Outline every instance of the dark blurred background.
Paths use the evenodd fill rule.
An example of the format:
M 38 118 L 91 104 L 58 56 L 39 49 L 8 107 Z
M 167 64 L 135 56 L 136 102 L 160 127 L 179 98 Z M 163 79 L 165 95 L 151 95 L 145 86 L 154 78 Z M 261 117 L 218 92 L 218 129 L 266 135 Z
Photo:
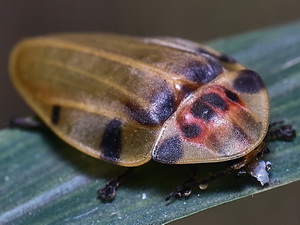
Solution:
M 300 0 L 274 0 L 270 1 L 252 0 L 233 0 L 229 1 L 219 0 L 204 1 L 198 0 L 153 0 L 149 1 L 135 0 L 53 0 L 49 1 L 35 0 L 0 0 L 0 110 L 0 128 L 5 127 L 10 118 L 18 116 L 25 116 L 33 114 L 21 99 L 14 90 L 9 80 L 7 69 L 9 51 L 16 42 L 26 37 L 56 32 L 77 31 L 105 31 L 145 36 L 160 35 L 176 36 L 196 41 L 202 42 L 222 37 L 290 22 L 300 19 Z M 245 199 L 214 208 L 180 221 L 174 222 L 173 224 L 263 224 L 300 224 L 299 205 L 300 198 L 298 192 L 300 186 L 299 182 L 294 184 Z

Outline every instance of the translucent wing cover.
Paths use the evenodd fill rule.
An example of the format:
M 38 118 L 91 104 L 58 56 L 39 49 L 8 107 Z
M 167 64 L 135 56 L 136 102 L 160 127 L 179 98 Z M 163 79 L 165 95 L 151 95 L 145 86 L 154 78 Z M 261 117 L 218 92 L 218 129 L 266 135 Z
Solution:
M 257 92 L 249 94 L 234 88 L 234 83 L 239 73 L 228 73 L 228 71 L 238 71 L 245 68 L 231 58 L 211 49 L 192 42 L 174 38 L 137 38 L 107 34 L 61 34 L 29 39 L 22 42 L 15 48 L 11 56 L 10 69 L 12 79 L 17 89 L 27 102 L 50 128 L 64 140 L 78 149 L 94 157 L 125 166 L 137 166 L 149 161 L 152 156 L 155 160 L 167 163 L 193 163 L 222 160 L 232 156 L 236 157 L 244 154 L 261 141 L 266 132 L 268 116 L 268 98 L 266 90 L 262 88 Z M 232 107 L 228 113 L 215 110 L 221 118 L 229 124 L 235 119 L 243 131 L 252 133 L 258 132 L 246 146 L 233 154 L 227 152 L 223 154 L 215 153 L 218 145 L 214 146 L 211 151 L 208 143 L 200 143 L 182 135 L 180 115 L 191 109 L 187 105 L 194 102 L 211 82 L 225 86 L 237 93 L 243 103 L 241 112 L 247 115 L 251 115 L 252 120 L 261 125 L 254 129 L 252 124 L 239 122 L 247 117 L 240 118 L 240 114 L 234 112 Z M 217 136 L 219 132 L 215 123 L 213 130 Z M 224 138 L 220 141 L 226 146 L 230 146 L 230 142 L 226 143 Z M 176 150 L 178 155 L 174 157 Z

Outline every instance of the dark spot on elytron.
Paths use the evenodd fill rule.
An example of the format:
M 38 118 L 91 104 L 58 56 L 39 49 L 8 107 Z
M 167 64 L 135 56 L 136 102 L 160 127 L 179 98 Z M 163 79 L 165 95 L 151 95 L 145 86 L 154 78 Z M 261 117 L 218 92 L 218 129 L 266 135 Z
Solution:
M 221 61 L 227 63 L 236 63 L 237 61 L 233 58 L 232 57 L 227 55 L 223 53 L 220 54 L 222 55 L 217 55 L 210 52 L 206 50 L 201 48 L 197 48 L 195 51 L 197 52 L 195 53 L 201 54 L 205 54 L 210 55 L 210 56 L 220 60 Z
M 113 119 L 106 125 L 100 145 L 100 149 L 102 150 L 102 155 L 105 159 L 110 160 L 114 162 L 118 161 L 119 157 L 120 157 L 121 147 L 121 131 L 122 123 L 121 121 L 117 119 Z
M 264 86 L 263 82 L 260 76 L 255 71 L 249 70 L 241 70 L 238 75 L 236 79 L 234 80 L 233 87 L 238 91 L 243 93 L 252 94 L 259 92 Z
M 188 138 L 193 138 L 197 137 L 201 134 L 202 130 L 200 126 L 196 124 L 185 124 L 181 126 L 181 130 L 184 136 Z
M 198 83 L 202 84 L 207 83 L 211 81 L 217 77 L 217 76 L 223 72 L 223 68 L 219 62 L 215 59 L 209 56 L 205 56 L 205 58 L 204 62 L 193 60 L 195 61 L 190 61 L 187 65 L 179 70 L 179 72 L 185 76 L 188 80 Z
M 198 101 L 195 101 L 191 109 L 191 113 L 196 117 L 202 119 L 206 121 L 210 121 L 216 114 L 212 108 L 208 105 L 200 100 L 196 100 Z
M 144 125 L 148 125 L 152 126 L 161 124 L 163 122 L 168 119 L 175 109 L 175 97 L 174 97 L 172 92 L 168 90 L 167 90 L 160 92 L 155 96 L 153 98 L 148 109 L 144 109 L 135 104 L 129 102 L 125 104 L 127 113 L 129 114 L 131 118 L 139 123 Z
M 59 122 L 60 116 L 61 107 L 57 105 L 55 105 L 54 107 L 53 105 L 51 117 L 51 121 L 53 124 L 57 124 Z
M 227 89 L 225 89 L 225 93 L 227 98 L 234 102 L 239 102 L 239 98 L 238 95 L 231 91 Z
M 218 94 L 214 93 L 207 93 L 209 94 L 205 94 L 201 96 L 201 100 L 202 100 L 207 103 L 216 108 L 220 109 L 224 111 L 227 110 L 227 104 Z
M 153 159 L 159 162 L 168 164 L 175 163 L 182 157 L 183 153 L 183 151 L 180 139 L 178 136 L 174 136 L 166 139 L 156 148 L 153 154 Z

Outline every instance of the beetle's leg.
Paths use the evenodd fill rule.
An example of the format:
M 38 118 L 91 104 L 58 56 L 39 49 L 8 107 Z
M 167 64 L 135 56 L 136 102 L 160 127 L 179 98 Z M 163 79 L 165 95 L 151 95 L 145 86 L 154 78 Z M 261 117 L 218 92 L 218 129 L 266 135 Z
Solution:
M 171 198 L 175 196 L 180 197 L 187 197 L 192 193 L 192 189 L 191 189 L 193 185 L 190 185 L 194 183 L 194 180 L 198 170 L 198 167 L 195 165 L 191 165 L 190 168 L 192 169 L 192 173 L 190 178 L 186 181 L 185 181 L 183 185 L 177 186 L 175 190 L 168 195 L 165 199 L 167 201 Z
M 253 151 L 232 165 L 200 181 L 189 180 L 182 185 L 178 187 L 166 197 L 166 201 L 174 197 L 190 196 L 192 188 L 197 186 L 201 189 L 205 189 L 209 183 L 218 178 L 234 171 L 238 171 L 238 175 L 246 174 L 247 173 L 256 178 L 261 184 L 263 186 L 269 182 L 269 178 L 268 173 L 271 167 L 271 163 L 269 161 L 265 162 L 261 160 L 257 160 L 270 150 L 263 143 Z M 296 132 L 291 125 L 284 125 L 284 121 L 276 121 L 278 122 L 271 123 L 269 127 L 269 131 L 266 136 L 265 141 L 281 140 L 285 141 L 289 141 L 296 137 Z
M 194 185 L 194 180 L 192 179 L 188 180 L 182 185 L 178 186 L 177 186 L 175 190 L 170 193 L 165 199 L 165 201 L 167 201 L 173 197 L 186 197 L 190 196 L 192 192 L 192 188 Z
M 284 125 L 284 121 L 279 121 L 277 122 L 271 123 L 269 127 L 269 131 L 265 139 L 267 141 L 280 140 L 285 141 L 289 141 L 293 140 L 296 136 L 296 132 L 291 125 Z
M 180 197 L 184 196 L 184 197 L 188 196 L 192 193 L 192 189 L 198 186 L 202 190 L 206 189 L 209 183 L 225 175 L 230 174 L 234 171 L 238 171 L 238 174 L 242 172 L 247 173 L 256 178 L 260 181 L 262 185 L 268 182 L 268 174 L 264 174 L 270 169 L 270 163 L 268 162 L 260 163 L 264 161 L 257 161 L 258 157 L 261 157 L 264 153 L 269 152 L 265 145 L 265 143 L 263 143 L 254 150 L 247 155 L 237 160 L 231 165 L 222 170 L 210 175 L 206 178 L 199 181 L 192 179 L 179 186 L 172 192 L 167 196 L 165 200 L 167 201 L 173 197 Z
M 192 192 L 192 188 L 197 187 L 197 186 L 202 190 L 206 189 L 209 183 L 218 178 L 230 173 L 230 172 L 234 170 L 232 167 L 229 167 L 216 173 L 211 175 L 208 177 L 199 181 L 195 181 L 194 179 L 191 179 L 187 181 L 182 185 L 176 187 L 176 189 L 169 194 L 165 199 L 167 201 L 174 197 L 186 197 L 190 196 Z
M 18 117 L 10 120 L 9 125 L 10 128 L 27 128 L 25 129 L 32 128 L 42 128 L 46 126 L 37 119 L 38 118 L 24 117 Z
M 135 168 L 128 168 L 125 172 L 121 174 L 117 177 L 111 180 L 104 186 L 97 191 L 98 198 L 104 201 L 109 201 L 114 199 L 116 194 L 116 191 L 119 186 L 132 171 Z

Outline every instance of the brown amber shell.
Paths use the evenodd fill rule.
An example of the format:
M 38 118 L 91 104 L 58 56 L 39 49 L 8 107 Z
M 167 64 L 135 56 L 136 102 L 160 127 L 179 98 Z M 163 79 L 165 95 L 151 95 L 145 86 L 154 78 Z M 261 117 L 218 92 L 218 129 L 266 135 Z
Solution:
M 181 164 L 201 163 L 225 161 L 241 157 L 255 149 L 263 140 L 267 132 L 269 123 L 269 100 L 267 91 L 260 76 L 256 72 L 247 69 L 232 58 L 200 44 L 177 38 L 142 38 L 96 33 L 89 34 L 73 33 L 52 35 L 28 39 L 17 45 L 12 53 L 10 61 L 10 71 L 13 82 L 19 92 L 40 118 L 63 140 L 86 154 L 123 166 L 137 166 L 145 163 L 151 159 L 164 163 Z

